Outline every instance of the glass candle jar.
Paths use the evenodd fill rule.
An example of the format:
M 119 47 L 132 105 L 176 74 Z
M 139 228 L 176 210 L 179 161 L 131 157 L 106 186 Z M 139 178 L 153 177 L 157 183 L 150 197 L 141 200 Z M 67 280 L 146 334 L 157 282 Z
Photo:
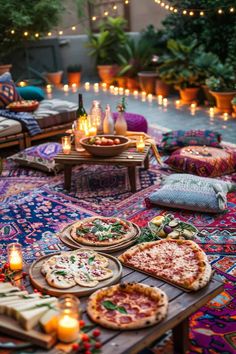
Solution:
M 71 137 L 69 136 L 66 136 L 62 137 L 62 149 L 64 154 L 70 154 L 71 150 Z
M 139 138 L 140 139 L 136 141 L 136 148 L 137 152 L 139 152 L 143 153 L 145 148 L 145 143 L 142 136 Z
M 23 269 L 23 262 L 22 249 L 21 244 L 17 243 L 12 243 L 7 246 L 8 261 L 10 269 L 10 270 L 15 271 L 15 270 L 19 271 Z
M 68 294 L 64 295 L 59 298 L 59 306 L 60 312 L 58 320 L 57 333 L 58 338 L 61 342 L 68 343 L 78 340 L 79 336 L 80 327 L 79 326 L 79 301 L 75 296 Z

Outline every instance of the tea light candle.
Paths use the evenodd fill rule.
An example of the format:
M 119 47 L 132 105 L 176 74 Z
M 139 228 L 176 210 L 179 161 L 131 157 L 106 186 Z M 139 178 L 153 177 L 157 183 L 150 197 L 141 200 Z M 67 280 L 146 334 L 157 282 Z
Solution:
M 159 106 L 160 105 L 162 105 L 163 100 L 163 96 L 162 95 L 158 95 L 157 98 Z
M 62 137 L 62 149 L 64 154 L 70 154 L 71 150 L 71 141 L 70 136 L 66 136 Z
M 133 159 L 133 155 L 128 155 L 127 158 L 129 159 Z
M 136 145 L 136 147 L 137 151 L 142 153 L 143 151 L 144 153 L 145 143 L 142 136 L 141 136 L 139 140 L 137 140 Z
M 94 87 L 93 85 L 94 89 L 94 92 L 99 92 L 99 84 L 98 83 L 94 83 Z
M 106 83 L 102 83 L 102 87 L 103 91 L 106 91 L 107 89 L 107 84 Z
M 141 98 L 142 102 L 145 102 L 146 100 L 146 95 L 147 95 L 145 91 L 142 91 L 141 94 Z
M 192 103 L 190 106 L 191 109 L 196 109 L 197 106 L 196 103 Z
M 90 89 L 90 83 L 89 82 L 85 82 L 84 86 L 86 91 L 89 91 Z
M 118 91 L 119 93 L 119 95 L 123 95 L 124 93 L 124 88 L 123 87 L 119 87 Z
M 151 103 L 153 99 L 153 98 L 152 94 L 148 94 L 147 97 L 148 102 L 150 102 Z
M 20 81 L 19 84 L 20 87 L 25 87 L 26 86 L 26 82 L 24 81 Z
M 110 88 L 110 93 L 112 93 L 113 95 L 114 91 L 114 85 L 110 85 L 109 90 Z
M 168 105 L 168 99 L 167 98 L 163 98 L 162 103 L 163 103 L 163 107 L 167 107 Z
M 89 136 L 96 136 L 97 134 L 97 127 L 90 127 L 88 131 Z
M 114 95 L 118 95 L 119 91 L 119 88 L 118 87 L 114 87 L 114 90 L 113 91 Z
M 48 84 L 47 83 L 46 90 L 47 93 L 52 93 L 52 85 Z
M 11 243 L 13 244 L 9 244 L 7 248 L 8 256 L 8 260 L 9 266 L 11 271 L 19 270 L 19 271 L 23 269 L 23 264 L 22 249 L 21 245 L 17 243 Z
M 130 92 L 130 90 L 129 89 L 125 89 L 125 91 L 124 91 L 126 96 L 129 96 Z
M 69 85 L 67 84 L 66 83 L 63 87 L 63 89 L 65 93 L 69 92 Z
M 77 340 L 79 336 L 79 329 L 80 331 L 79 322 L 79 301 L 75 296 L 71 295 L 67 295 L 61 296 L 59 299 L 59 306 L 61 311 L 59 316 L 57 330 L 57 335 L 59 340 L 65 343 L 70 343 Z
M 224 122 L 225 121 L 227 121 L 229 117 L 229 114 L 225 112 L 223 115 Z
M 133 93 L 135 99 L 137 99 L 139 95 L 139 92 L 136 90 L 134 90 Z
M 176 100 L 175 103 L 177 110 L 180 106 L 180 100 Z
M 72 88 L 72 92 L 75 93 L 77 92 L 77 84 L 76 83 L 72 83 L 71 88 Z
M 209 115 L 212 119 L 214 117 L 215 111 L 214 107 L 210 107 L 209 111 Z

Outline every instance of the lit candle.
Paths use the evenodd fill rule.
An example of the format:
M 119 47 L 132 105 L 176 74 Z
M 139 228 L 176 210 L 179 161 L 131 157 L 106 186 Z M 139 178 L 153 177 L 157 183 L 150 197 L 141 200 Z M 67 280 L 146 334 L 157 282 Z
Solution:
M 77 84 L 76 83 L 72 83 L 71 88 L 72 88 L 72 92 L 75 93 L 77 92 Z
M 136 90 L 134 90 L 133 93 L 135 99 L 137 99 L 139 95 L 139 92 Z
M 69 90 L 69 85 L 67 84 L 66 83 L 63 87 L 64 92 L 67 93 Z
M 110 93 L 112 93 L 113 95 L 114 91 L 114 85 L 110 85 L 109 90 L 110 88 Z
M 52 85 L 51 84 L 47 84 L 46 89 L 47 94 L 48 93 L 52 93 Z
M 229 117 L 229 114 L 225 112 L 223 115 L 224 122 L 225 121 L 227 121 Z
M 142 102 L 145 102 L 146 100 L 146 95 L 147 95 L 145 91 L 142 91 L 141 94 L 141 98 Z
M 89 136 L 96 136 L 97 134 L 97 127 L 93 127 L 93 126 L 88 129 Z
M 19 84 L 20 87 L 25 87 L 26 86 L 26 82 L 24 81 L 20 81 Z
M 130 90 L 129 89 L 125 89 L 125 91 L 124 91 L 126 96 L 129 96 L 130 92 Z
M 62 149 L 64 154 L 70 154 L 71 150 L 71 141 L 70 136 L 66 136 L 62 137 Z
M 94 83 L 94 87 L 93 85 L 94 89 L 94 92 L 99 92 L 99 84 L 98 83 Z
M 119 87 L 119 94 L 122 95 L 124 94 L 124 89 L 121 87 Z
M 153 99 L 153 98 L 152 94 L 148 94 L 147 97 L 148 102 L 150 102 L 151 103 Z
M 119 91 L 119 88 L 118 87 L 114 87 L 114 90 L 113 91 L 114 95 L 118 95 Z
M 214 107 L 210 107 L 209 111 L 209 115 L 212 119 L 214 117 L 215 111 Z
M 10 270 L 14 271 L 17 270 L 22 270 L 23 268 L 23 264 L 22 249 L 21 245 L 17 243 L 11 243 L 13 244 L 9 244 L 7 248 L 8 254 L 8 261 L 10 268 Z
M 75 296 L 67 294 L 59 298 L 59 304 L 61 312 L 60 313 L 58 321 L 57 330 L 57 335 L 59 340 L 65 343 L 70 343 L 74 341 L 78 340 L 80 327 L 79 326 L 79 315 L 78 317 L 79 309 L 79 301 Z
M 196 103 L 192 103 L 190 106 L 191 109 L 196 109 L 197 106 Z
M 168 105 L 168 99 L 167 98 L 163 98 L 162 103 L 163 103 L 163 107 L 167 107 Z
M 175 103 L 177 110 L 180 106 L 180 100 L 176 100 Z
M 102 83 L 102 87 L 103 91 L 106 91 L 107 89 L 107 84 L 106 83 Z
M 159 106 L 160 105 L 162 105 L 163 100 L 163 96 L 162 95 L 158 95 L 157 98 Z
M 136 145 L 136 147 L 137 151 L 142 153 L 143 152 L 144 152 L 145 147 L 145 143 L 142 136 L 141 135 L 139 140 L 137 140 Z
M 84 86 L 86 91 L 89 91 L 90 89 L 90 83 L 89 82 L 85 82 Z

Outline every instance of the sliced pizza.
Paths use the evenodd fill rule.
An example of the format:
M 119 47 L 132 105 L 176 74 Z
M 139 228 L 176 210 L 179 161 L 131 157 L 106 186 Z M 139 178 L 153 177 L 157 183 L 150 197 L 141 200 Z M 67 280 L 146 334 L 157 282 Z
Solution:
M 210 280 L 212 273 L 211 266 L 204 251 L 194 242 L 190 240 L 183 240 L 165 239 L 163 240 L 140 244 L 131 248 L 118 257 L 121 262 L 127 265 L 150 274 L 156 277 L 164 280 L 187 290 L 198 290 L 205 286 Z
M 136 236 L 137 231 L 131 222 L 123 220 L 118 218 L 112 217 L 91 217 L 79 221 L 74 224 L 73 225 L 70 232 L 73 239 L 80 244 L 87 245 L 104 246 L 108 246 L 118 244 L 129 240 Z
M 89 297 L 87 308 L 88 314 L 93 321 L 107 328 L 122 330 L 144 328 L 158 323 L 165 318 L 168 308 L 168 299 L 165 293 L 161 289 L 138 283 L 128 283 L 126 284 L 118 284 L 98 290 Z

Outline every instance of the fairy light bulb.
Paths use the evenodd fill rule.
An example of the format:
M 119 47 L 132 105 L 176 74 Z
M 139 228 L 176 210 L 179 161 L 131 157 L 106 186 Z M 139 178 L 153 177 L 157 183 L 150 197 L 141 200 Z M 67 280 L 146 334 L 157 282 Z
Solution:
M 39 37 L 39 33 L 35 33 L 35 37 L 38 38 Z
M 186 15 L 187 13 L 187 11 L 185 10 L 183 10 L 183 14 Z
M 164 1 L 163 3 L 162 1 L 161 6 L 164 7 L 165 5 Z
M 190 11 L 189 14 L 190 16 L 194 16 L 194 12 L 192 11 Z
M 220 8 L 218 11 L 218 14 L 222 14 L 223 12 L 222 8 L 221 10 Z
M 165 8 L 167 11 L 169 9 L 169 5 L 166 5 Z
M 117 5 L 114 5 L 113 8 L 113 10 L 117 10 Z
M 28 36 L 28 32 L 26 30 L 24 33 L 24 36 Z
M 63 35 L 63 31 L 62 30 L 58 32 L 60 34 L 58 35 Z
M 95 16 L 93 16 L 92 19 L 92 21 L 96 21 L 97 17 Z
M 48 32 L 48 35 L 49 37 L 53 35 L 52 34 L 51 32 Z
M 234 12 L 234 8 L 232 6 L 230 9 L 231 14 L 232 13 Z
M 126 5 L 129 4 L 129 0 L 125 0 L 125 3 Z
M 174 11 L 174 13 L 178 13 L 178 9 L 175 8 Z
M 104 16 L 108 16 L 109 12 L 107 11 L 105 11 L 104 14 Z
M 72 26 L 71 30 L 72 28 L 72 31 L 74 31 L 76 30 L 76 26 Z
M 202 11 L 200 11 L 200 16 L 204 16 L 204 12 Z
M 170 8 L 170 11 L 173 11 L 174 9 L 174 7 L 172 5 Z
M 15 34 L 15 30 L 11 30 L 11 34 Z

